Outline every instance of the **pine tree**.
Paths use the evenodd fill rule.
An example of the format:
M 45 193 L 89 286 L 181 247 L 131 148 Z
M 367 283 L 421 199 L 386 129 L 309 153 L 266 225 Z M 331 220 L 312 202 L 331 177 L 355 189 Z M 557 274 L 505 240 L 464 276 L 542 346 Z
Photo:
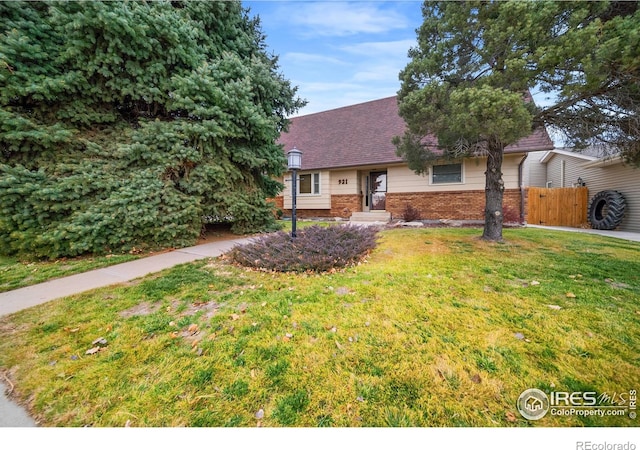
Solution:
M 640 165 L 640 68 L 638 56 L 640 49 L 640 12 L 637 2 L 481 1 L 425 1 L 423 8 L 424 21 L 418 32 L 418 45 L 410 51 L 411 60 L 400 75 L 402 85 L 398 96 L 400 113 L 408 125 L 407 134 L 394 140 L 399 155 L 404 156 L 414 171 L 422 172 L 435 158 L 487 155 L 485 224 L 483 239 L 502 241 L 502 198 L 504 187 L 501 170 L 504 147 L 531 133 L 535 126 L 549 126 L 564 132 L 568 143 L 580 147 L 599 142 L 622 154 L 629 161 Z M 535 107 L 527 98 L 526 92 L 533 89 L 552 94 L 549 106 Z M 426 145 L 428 134 L 437 136 L 440 153 Z
M 258 19 L 251 19 L 239 2 L 4 2 L 0 3 L 0 245 L 3 253 L 50 257 L 129 250 L 134 247 L 166 247 L 193 244 L 206 221 L 231 221 L 235 232 L 250 232 L 274 228 L 273 208 L 264 199 L 275 196 L 281 186 L 272 180 L 283 173 L 286 163 L 282 149 L 274 142 L 288 123 L 286 118 L 304 104 L 288 81 L 278 72 L 277 58 L 268 55 Z

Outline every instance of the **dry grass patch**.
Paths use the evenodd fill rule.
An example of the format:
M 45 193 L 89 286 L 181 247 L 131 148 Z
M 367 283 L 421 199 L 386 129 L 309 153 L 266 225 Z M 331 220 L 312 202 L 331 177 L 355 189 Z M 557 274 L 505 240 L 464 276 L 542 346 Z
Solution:
M 640 245 L 604 238 L 529 230 L 505 230 L 506 244 L 491 244 L 478 240 L 479 229 L 387 230 L 365 264 L 332 274 L 290 274 L 257 272 L 212 260 L 179 266 L 134 286 L 105 289 L 54 302 L 0 319 L 0 365 L 14 382 L 16 395 L 44 425 L 83 426 L 310 426 L 632 426 L 638 423 L 626 417 L 547 417 L 534 423 L 520 417 L 514 403 L 523 390 L 534 387 L 544 390 L 591 390 L 618 394 L 640 386 L 640 304 Z M 108 343 L 93 355 L 85 354 L 99 336 Z

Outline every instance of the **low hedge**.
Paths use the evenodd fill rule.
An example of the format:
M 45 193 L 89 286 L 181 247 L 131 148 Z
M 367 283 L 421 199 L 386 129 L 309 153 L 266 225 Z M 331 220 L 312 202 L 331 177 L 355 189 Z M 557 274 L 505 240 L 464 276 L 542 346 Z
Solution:
M 248 267 L 263 270 L 285 272 L 323 272 L 348 267 L 361 261 L 376 246 L 377 229 L 370 227 L 343 225 L 337 225 L 326 227 L 316 225 L 299 230 L 295 239 L 288 233 L 282 231 L 259 238 L 250 243 L 234 247 L 227 255 L 230 261 Z

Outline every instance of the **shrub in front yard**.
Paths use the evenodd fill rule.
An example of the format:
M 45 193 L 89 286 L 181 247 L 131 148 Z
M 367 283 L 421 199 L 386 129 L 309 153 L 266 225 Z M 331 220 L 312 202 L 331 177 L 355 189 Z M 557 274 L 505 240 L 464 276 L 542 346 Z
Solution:
M 292 238 L 289 233 L 281 232 L 275 233 L 258 239 L 251 243 L 236 247 L 229 252 L 227 256 L 232 262 L 249 267 L 284 272 L 322 272 L 346 267 L 362 260 L 376 245 L 377 229 L 370 227 L 344 226 L 335 226 L 323 227 L 316 225 L 297 231 L 297 238 Z
M 406 204 L 403 210 L 402 216 L 404 221 L 409 222 L 418 221 L 421 217 L 420 211 L 416 208 L 409 204 Z

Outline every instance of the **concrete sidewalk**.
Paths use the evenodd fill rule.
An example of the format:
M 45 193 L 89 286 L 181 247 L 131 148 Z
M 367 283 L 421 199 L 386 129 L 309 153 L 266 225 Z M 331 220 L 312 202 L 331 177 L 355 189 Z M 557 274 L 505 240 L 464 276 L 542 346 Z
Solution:
M 85 291 L 128 281 L 181 264 L 207 258 L 219 256 L 237 245 L 249 242 L 252 238 L 240 238 L 242 239 L 227 240 L 194 246 L 152 256 L 129 262 L 49 281 L 39 284 L 11 291 L 0 293 L 0 316 L 9 314 L 56 299 L 80 293 Z M 36 422 L 29 416 L 25 409 L 10 400 L 4 388 L 0 400 L 0 427 L 30 427 L 37 426 Z M 8 386 L 4 384 L 5 380 L 0 376 L 0 386 Z
M 573 232 L 591 234 L 616 238 L 636 242 L 640 242 L 640 233 L 610 230 L 606 230 L 588 229 L 567 227 L 555 226 L 547 226 L 526 224 L 526 227 L 533 228 L 547 229 L 551 230 Z
M 248 242 L 250 238 L 221 241 L 185 248 L 140 259 L 133 261 L 49 281 L 39 284 L 6 292 L 0 294 L 0 316 L 9 314 L 56 299 L 83 292 L 88 290 L 128 281 L 184 263 L 190 262 L 200 259 L 219 256 L 238 244 Z

